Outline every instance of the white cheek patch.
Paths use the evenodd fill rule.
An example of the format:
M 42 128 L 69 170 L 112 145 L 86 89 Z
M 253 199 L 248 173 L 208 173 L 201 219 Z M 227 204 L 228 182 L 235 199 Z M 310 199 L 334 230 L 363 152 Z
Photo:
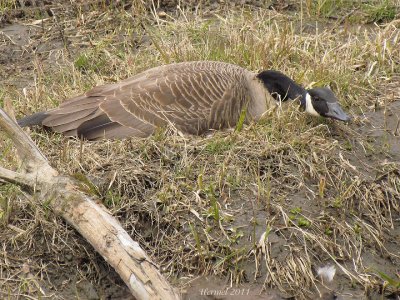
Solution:
M 314 108 L 312 104 L 312 100 L 310 95 L 309 94 L 308 92 L 306 95 L 306 107 L 305 111 L 310 114 L 314 116 L 320 116 L 320 115 Z

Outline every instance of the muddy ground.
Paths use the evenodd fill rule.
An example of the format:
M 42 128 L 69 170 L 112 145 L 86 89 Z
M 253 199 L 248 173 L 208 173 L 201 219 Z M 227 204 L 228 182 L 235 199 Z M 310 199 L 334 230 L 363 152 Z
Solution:
M 36 291 L 41 290 L 42 299 L 131 299 L 129 292 L 117 275 L 91 248 L 85 241 L 59 218 L 37 219 L 37 226 L 32 230 L 34 242 L 30 241 L 31 245 L 9 244 L 10 237 L 24 233 L 19 227 L 26 219 L 35 219 L 34 209 L 27 213 L 13 212 L 0 234 L 0 241 L 3 247 L 1 258 L 2 270 L 7 268 L 9 277 L 0 274 L 1 280 L 9 290 L 2 290 L 0 297 L 12 299 L 39 299 Z M 54 1 L 20 1 L 24 4 L 0 16 L 0 36 L 3 41 L 0 45 L 0 94 L 13 88 L 22 92 L 24 88 L 34 86 L 35 79 L 32 70 L 39 67 L 49 73 L 58 62 L 57 50 L 66 48 L 71 57 L 77 57 L 81 50 L 88 46 L 88 41 L 84 36 L 71 38 L 67 33 L 69 28 L 60 27 L 56 21 L 47 27 L 45 19 L 69 13 L 74 10 L 69 1 L 58 4 Z M 390 176 L 400 176 L 393 166 L 398 166 L 400 161 L 400 76 L 397 82 L 393 80 L 390 85 L 384 87 L 389 90 L 376 105 L 364 113 L 358 113 L 352 123 L 332 125 L 329 132 L 340 143 L 346 143 L 352 150 L 343 154 L 351 169 L 356 169 L 364 181 L 378 182 Z M 152 252 L 152 257 L 161 264 L 165 273 L 171 276 L 172 283 L 181 288 L 185 299 L 280 299 L 293 297 L 293 293 L 284 294 L 276 288 L 264 287 L 263 277 L 268 273 L 264 266 L 259 268 L 258 278 L 254 278 L 255 261 L 251 254 L 241 266 L 247 282 L 230 288 L 230 278 L 220 274 L 204 276 L 200 274 L 190 275 L 191 271 L 182 269 L 171 275 L 163 262 L 168 260 L 163 253 Z M 377 248 L 363 251 L 364 264 L 384 271 L 389 274 L 399 274 L 400 257 L 400 212 L 392 209 L 393 228 L 384 232 L 384 250 Z M 254 234 L 259 237 L 265 230 L 265 220 L 272 216 L 262 203 L 255 203 L 245 200 L 255 196 L 249 191 L 235 193 L 229 210 L 235 214 L 234 226 L 243 228 L 244 236 Z M 341 270 L 337 270 L 337 277 L 326 289 L 318 284 L 321 294 L 308 294 L 309 298 L 321 296 L 325 299 L 376 299 L 380 297 L 399 299 L 398 292 L 386 294 L 375 287 L 368 291 L 350 281 Z M 270 234 L 272 249 L 270 255 L 284 266 L 286 260 L 285 249 L 297 245 L 286 242 L 291 239 L 285 231 L 285 224 L 281 224 L 282 228 Z M 292 206 L 300 208 L 316 218 L 321 217 L 321 204 L 309 201 L 306 192 L 297 190 L 285 200 Z M 128 232 L 134 235 L 136 231 L 148 232 L 148 238 L 154 234 L 148 219 L 141 219 L 144 214 L 132 218 L 132 225 L 126 225 Z M 19 296 L 11 289 L 13 280 L 28 280 L 41 272 L 41 267 L 44 271 L 36 286 L 25 286 Z M 245 4 L 269 8 L 273 4 L 282 9 L 292 10 L 297 8 L 288 2 L 266 4 L 261 1 L 235 1 L 238 7 Z M 173 1 L 162 1 L 159 11 L 172 11 L 177 3 Z M 210 11 L 225 8 L 224 1 L 211 1 L 207 4 Z M 368 146 L 381 150 L 371 155 L 365 148 L 364 139 L 369 141 Z M 122 5 L 126 10 L 131 8 L 130 2 L 118 1 L 112 5 Z M 55 227 L 54 233 L 39 230 L 50 225 Z M 119 217 L 131 216 L 122 210 L 114 213 Z M 56 157 L 49 157 L 54 165 L 60 164 Z M 61 228 L 65 235 L 59 238 L 56 232 Z M 27 112 L 15 109 L 17 117 Z M 387 173 L 381 173 L 382 167 L 388 166 Z M 333 207 L 327 207 L 328 211 L 335 215 Z M 249 220 L 259 224 L 255 226 L 249 226 Z M 237 247 L 244 245 L 246 241 L 241 240 Z M 32 206 L 31 201 L 21 206 Z M 55 143 L 50 146 L 63 148 Z M 60 246 L 65 238 L 65 247 Z M 351 260 L 342 263 L 351 265 Z M 20 192 L 14 191 L 13 198 Z M 144 238 L 143 243 L 151 243 Z M 153 184 L 150 177 L 148 184 Z M 400 201 L 397 197 L 394 202 Z

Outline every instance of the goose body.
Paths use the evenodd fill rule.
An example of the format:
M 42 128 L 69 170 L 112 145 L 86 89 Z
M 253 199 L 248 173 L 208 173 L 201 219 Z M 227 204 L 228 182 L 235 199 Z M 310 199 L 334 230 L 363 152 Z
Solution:
M 41 125 L 54 131 L 70 136 L 76 136 L 91 140 L 106 138 L 145 137 L 151 135 L 156 128 L 171 124 L 183 133 L 198 135 L 213 129 L 221 129 L 235 126 L 243 109 L 247 110 L 246 121 L 256 121 L 270 108 L 278 104 L 277 100 L 282 100 L 299 98 L 306 111 L 319 114 L 312 105 L 312 99 L 309 92 L 281 73 L 274 71 L 265 71 L 258 74 L 232 64 L 210 61 L 197 61 L 172 64 L 153 68 L 120 82 L 96 87 L 84 94 L 65 101 L 57 108 L 44 112 L 40 112 L 19 120 L 21 126 Z M 329 99 L 332 103 L 337 101 L 332 92 L 328 90 L 333 98 Z M 323 89 L 319 89 L 316 94 L 321 93 Z

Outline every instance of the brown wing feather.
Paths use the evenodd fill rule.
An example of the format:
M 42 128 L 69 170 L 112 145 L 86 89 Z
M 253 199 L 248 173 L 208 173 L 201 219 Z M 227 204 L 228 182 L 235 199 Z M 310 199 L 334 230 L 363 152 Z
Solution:
M 140 132 L 135 129 L 127 127 L 122 126 L 119 123 L 110 121 L 107 116 L 103 114 L 84 123 L 79 127 L 78 127 L 76 135 L 80 137 L 83 137 L 90 140 L 94 140 L 102 138 L 122 138 L 128 136 L 139 136 Z
M 55 113 L 50 115 L 43 121 L 43 125 L 49 127 L 61 126 L 62 125 L 69 124 L 77 120 L 82 119 L 94 113 L 97 108 L 90 107 L 92 108 L 79 110 L 67 113 L 64 113 L 62 109 L 60 113 Z
M 139 132 L 133 136 L 143 137 L 151 135 L 156 127 L 152 123 L 141 120 L 137 115 L 132 114 L 125 109 L 117 99 L 113 101 L 107 101 L 103 102 L 100 106 L 110 120 L 117 122 L 123 126 L 133 128 Z
M 152 123 L 156 126 L 164 126 L 170 122 L 176 126 L 181 131 L 194 134 L 200 134 L 206 130 L 218 126 L 220 129 L 230 122 L 225 121 L 218 124 L 210 124 L 210 119 L 211 109 L 214 104 L 219 101 L 230 103 L 241 102 L 234 87 L 243 88 L 241 84 L 243 81 L 243 69 L 235 66 L 225 64 L 208 62 L 204 63 L 185 63 L 176 65 L 172 68 L 165 68 L 157 71 L 157 76 L 156 80 L 148 80 L 129 86 L 129 93 L 122 93 L 126 96 L 119 99 L 123 107 L 129 112 L 143 121 Z M 226 115 L 220 111 L 222 118 Z M 221 105 L 221 109 L 227 106 Z M 218 109 L 215 111 L 218 116 Z M 232 118 L 229 114 L 228 118 Z
M 245 101 L 244 69 L 230 64 L 215 62 L 191 62 L 168 65 L 151 69 L 118 83 L 96 87 L 85 94 L 64 102 L 59 108 L 46 112 L 47 116 L 42 124 L 56 131 L 89 139 L 110 138 L 121 138 L 129 136 L 137 136 L 142 137 L 150 135 L 157 127 L 161 127 L 171 123 L 183 132 L 194 134 L 200 134 L 209 129 L 217 129 L 232 126 L 236 123 Z

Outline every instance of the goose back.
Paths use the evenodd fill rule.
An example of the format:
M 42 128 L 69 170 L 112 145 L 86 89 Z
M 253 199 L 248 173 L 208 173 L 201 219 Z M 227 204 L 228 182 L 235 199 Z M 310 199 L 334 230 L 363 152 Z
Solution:
M 85 94 L 66 101 L 57 108 L 46 112 L 42 115 L 41 125 L 50 128 L 54 131 L 73 136 L 77 136 L 92 140 L 102 138 L 122 138 L 130 136 L 145 137 L 151 135 L 157 127 L 163 127 L 172 123 L 180 132 L 198 135 L 212 129 L 220 129 L 235 126 L 243 109 L 248 106 L 249 112 L 246 121 L 259 118 L 264 111 L 268 108 L 267 91 L 253 73 L 236 65 L 220 62 L 202 61 L 172 64 L 153 68 L 120 82 L 96 87 Z

